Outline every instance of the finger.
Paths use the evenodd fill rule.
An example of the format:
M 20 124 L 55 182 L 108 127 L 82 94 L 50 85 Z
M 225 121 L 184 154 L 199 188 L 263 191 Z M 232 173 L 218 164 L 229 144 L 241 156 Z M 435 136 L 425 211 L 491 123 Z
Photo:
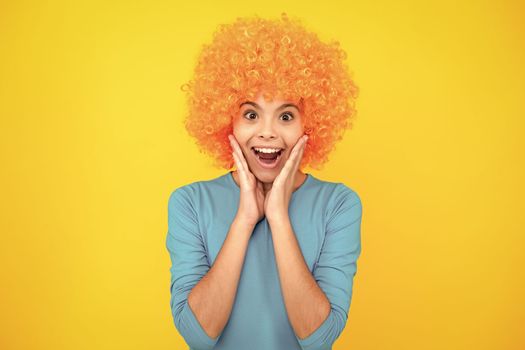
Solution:
M 240 182 L 245 184 L 249 183 L 249 179 L 242 162 L 239 158 L 238 154 L 235 152 L 233 153 L 232 153 L 236 162 L 239 173 Z
M 242 149 L 237 145 L 238 152 L 240 155 L 241 162 L 243 163 L 243 166 L 246 173 L 247 174 L 251 173 L 248 165 L 246 161 L 246 159 L 243 152 L 242 153 Z
M 281 177 L 285 179 L 287 179 L 288 178 L 290 173 L 294 166 L 295 159 L 295 155 L 294 157 L 290 156 L 287 160 L 281 171 L 281 172 L 278 177 L 280 179 Z
M 236 146 L 236 142 L 233 136 L 229 135 L 228 134 L 228 138 L 230 142 L 230 146 L 231 145 L 234 157 L 237 156 L 237 160 L 236 158 L 237 163 L 240 163 L 236 166 L 239 168 L 242 168 L 243 166 L 243 165 L 240 158 L 238 154 L 238 149 Z M 241 169 L 240 169 L 238 170 L 243 170 Z
M 305 140 L 304 142 L 304 137 L 301 137 L 298 141 L 294 146 L 290 156 L 289 159 L 293 161 L 291 162 L 295 162 L 299 153 L 300 149 L 303 147 Z
M 249 169 L 246 162 L 244 154 L 241 149 L 240 146 L 233 135 L 229 135 L 231 145 L 237 153 L 241 162 L 242 162 L 246 171 L 249 171 Z
M 283 168 L 284 171 L 285 169 L 288 171 L 292 168 L 294 163 L 296 162 L 296 158 L 302 141 L 301 138 L 296 142 L 296 143 L 293 148 L 288 159 L 287 160 Z
M 300 149 L 299 154 L 295 163 L 294 171 L 296 171 L 299 169 L 301 162 L 303 158 L 304 152 L 307 144 L 308 138 L 309 137 L 304 137 L 303 143 Z
M 242 173 L 242 165 L 239 160 L 237 154 L 234 152 L 232 152 L 232 155 L 234 159 L 235 164 L 239 173 Z
M 301 161 L 306 142 L 307 138 L 304 136 L 299 139 L 299 140 L 296 144 L 289 159 L 290 163 L 289 168 L 288 170 L 294 174 L 297 170 Z

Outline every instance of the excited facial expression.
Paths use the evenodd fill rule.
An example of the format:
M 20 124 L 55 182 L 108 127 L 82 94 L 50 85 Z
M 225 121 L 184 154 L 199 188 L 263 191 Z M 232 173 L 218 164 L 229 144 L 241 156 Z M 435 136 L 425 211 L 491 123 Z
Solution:
M 262 183 L 272 183 L 280 172 L 289 157 L 294 146 L 304 133 L 299 106 L 293 102 L 277 99 L 267 103 L 260 93 L 255 101 L 245 101 L 241 103 L 239 111 L 233 123 L 233 133 L 242 150 L 250 170 Z

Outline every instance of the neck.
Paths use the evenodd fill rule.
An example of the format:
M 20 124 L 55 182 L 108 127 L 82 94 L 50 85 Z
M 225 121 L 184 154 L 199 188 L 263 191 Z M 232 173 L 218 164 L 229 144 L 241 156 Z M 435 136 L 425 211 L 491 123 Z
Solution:
M 274 182 L 270 183 L 267 183 L 263 182 L 263 186 L 264 194 L 268 193 L 269 190 L 271 190 L 273 183 Z
M 292 192 L 296 191 L 301 185 L 305 182 L 307 175 L 302 172 L 302 171 L 298 170 L 296 174 L 295 179 L 294 187 Z M 272 188 L 273 182 L 262 182 L 263 186 L 264 194 L 266 194 Z M 234 171 L 233 172 L 233 177 L 238 186 L 240 187 L 240 183 L 238 177 L 238 171 L 236 170 Z

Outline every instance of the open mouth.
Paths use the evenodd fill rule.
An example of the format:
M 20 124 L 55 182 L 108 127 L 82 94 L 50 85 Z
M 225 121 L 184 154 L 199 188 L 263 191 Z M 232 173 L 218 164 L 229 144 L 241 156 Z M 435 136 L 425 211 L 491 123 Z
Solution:
M 266 168 L 274 168 L 278 163 L 282 155 L 283 149 L 279 150 L 278 152 L 270 153 L 258 152 L 253 148 L 251 149 L 255 156 L 258 162 L 261 167 Z

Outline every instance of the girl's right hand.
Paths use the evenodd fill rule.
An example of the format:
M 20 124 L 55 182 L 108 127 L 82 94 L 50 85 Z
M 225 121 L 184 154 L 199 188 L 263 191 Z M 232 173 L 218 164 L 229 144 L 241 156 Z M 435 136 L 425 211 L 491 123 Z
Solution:
M 239 207 L 237 213 L 237 218 L 253 225 L 257 224 L 264 216 L 264 200 L 265 196 L 262 184 L 250 171 L 244 156 L 240 147 L 233 135 L 228 135 L 233 151 L 233 155 L 238 174 L 238 178 L 240 183 L 240 198 Z

